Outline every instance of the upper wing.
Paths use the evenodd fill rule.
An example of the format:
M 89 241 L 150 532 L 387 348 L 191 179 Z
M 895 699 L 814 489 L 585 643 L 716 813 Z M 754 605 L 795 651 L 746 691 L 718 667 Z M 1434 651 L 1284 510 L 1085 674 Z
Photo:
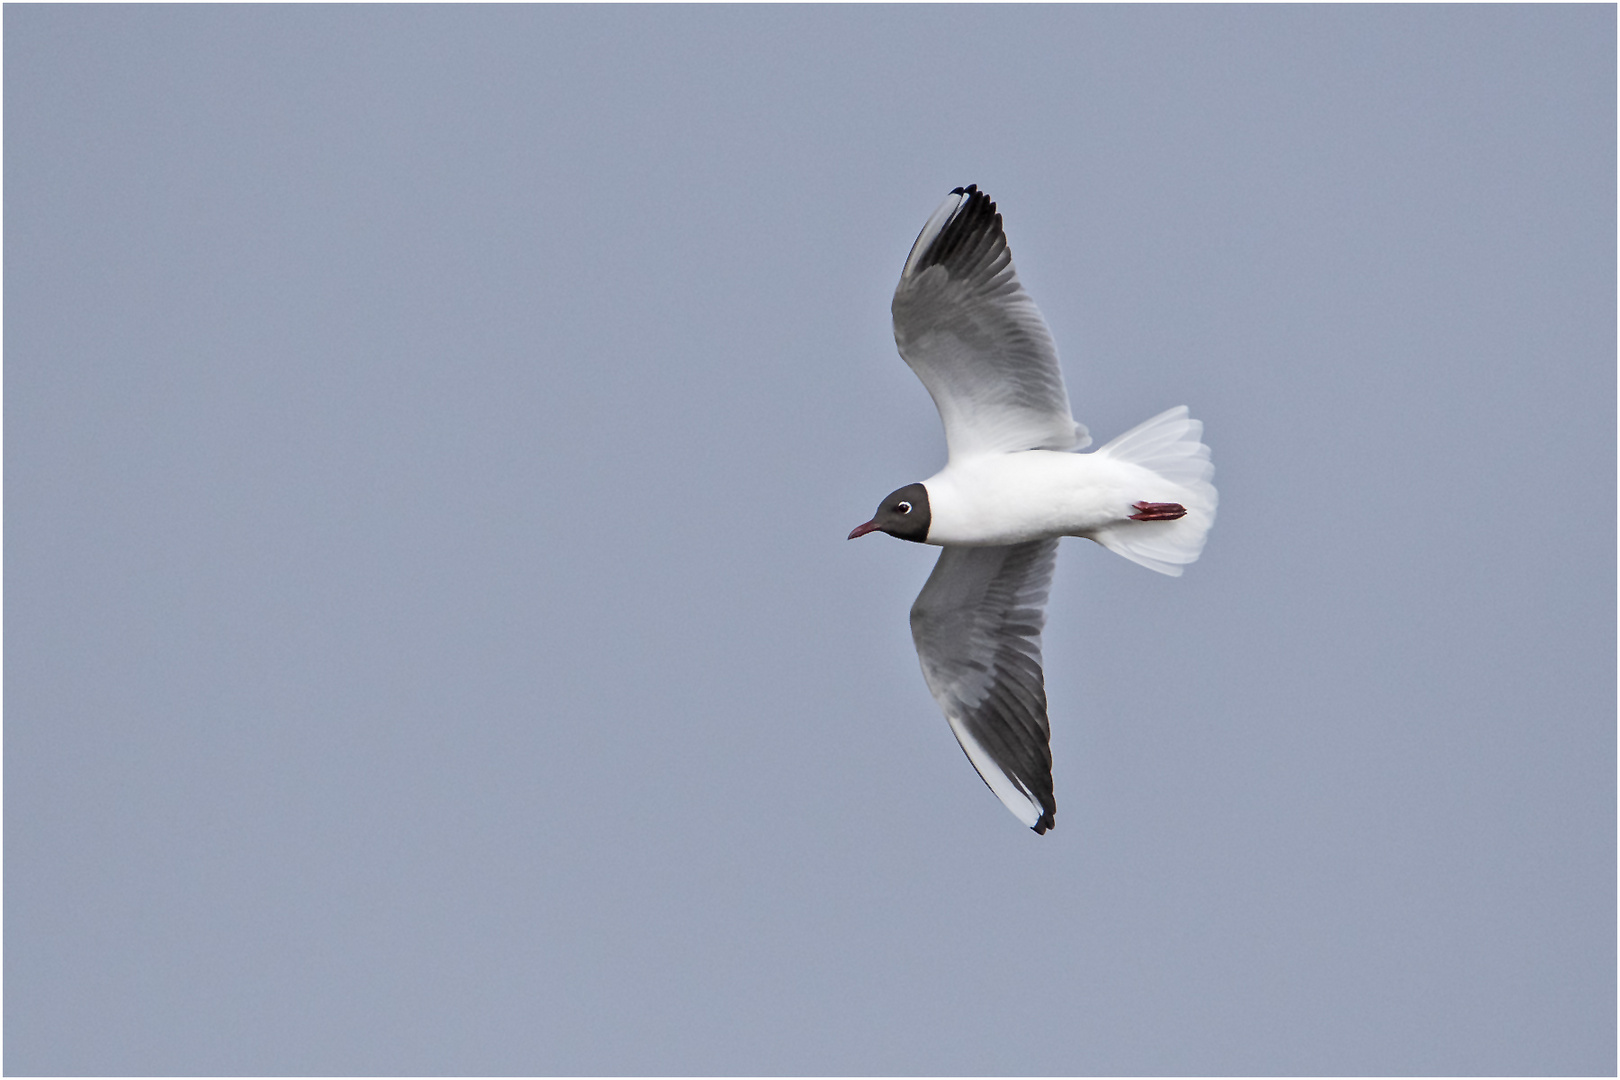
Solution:
M 1057 538 L 996 547 L 946 546 L 911 611 L 912 632 L 925 679 L 968 757 L 992 791 L 1023 822 L 1041 834 L 1054 824 L 1055 806 L 1040 639 L 1058 543 Z
M 1074 422 L 1052 337 L 1041 315 L 1017 278 L 999 216 L 990 198 L 972 186 L 955 189 L 924 226 L 906 262 L 892 304 L 895 337 L 900 354 L 928 389 L 941 415 L 950 455 L 1033 449 L 1075 450 L 1091 442 L 1084 427 Z

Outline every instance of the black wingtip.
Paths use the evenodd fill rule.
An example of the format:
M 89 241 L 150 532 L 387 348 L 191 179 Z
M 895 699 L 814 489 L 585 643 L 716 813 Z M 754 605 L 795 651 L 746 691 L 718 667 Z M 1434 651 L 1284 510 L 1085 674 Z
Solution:
M 1044 835 L 1051 828 L 1055 827 L 1055 815 L 1049 811 L 1043 814 L 1032 827 L 1032 830 L 1039 835 Z
M 953 189 L 951 194 L 966 196 L 917 261 L 911 272 L 919 272 L 935 265 L 970 265 L 989 248 L 1005 245 L 1001 218 L 993 201 L 974 184 Z

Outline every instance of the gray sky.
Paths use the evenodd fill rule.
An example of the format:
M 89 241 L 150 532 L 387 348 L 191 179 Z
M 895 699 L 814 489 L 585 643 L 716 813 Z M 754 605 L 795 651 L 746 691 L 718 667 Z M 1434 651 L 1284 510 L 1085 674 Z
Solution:
M 1613 1073 L 1615 1062 L 1615 13 L 1613 7 L 5 8 L 5 1068 L 7 1072 Z M 1103 441 L 1177 403 L 1205 421 L 1223 502 L 1204 560 L 1172 581 L 1076 539 L 1063 544 L 1045 641 L 1060 814 L 1046 838 L 1023 829 L 973 774 L 921 681 L 905 617 L 933 553 L 884 537 L 844 541 L 887 491 L 933 473 L 945 451 L 930 399 L 894 353 L 887 304 L 911 240 L 945 192 L 975 181 L 999 201 L 1020 273 L 1055 331 L 1078 417 Z

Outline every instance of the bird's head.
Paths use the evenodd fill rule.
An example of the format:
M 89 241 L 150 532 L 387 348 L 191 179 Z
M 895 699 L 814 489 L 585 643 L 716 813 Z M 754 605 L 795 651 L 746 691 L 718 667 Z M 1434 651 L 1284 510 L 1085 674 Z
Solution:
M 856 527 L 849 535 L 850 540 L 874 531 L 881 531 L 901 539 L 920 543 L 925 541 L 930 527 L 930 510 L 927 489 L 922 483 L 914 483 L 894 491 L 882 500 L 873 519 Z

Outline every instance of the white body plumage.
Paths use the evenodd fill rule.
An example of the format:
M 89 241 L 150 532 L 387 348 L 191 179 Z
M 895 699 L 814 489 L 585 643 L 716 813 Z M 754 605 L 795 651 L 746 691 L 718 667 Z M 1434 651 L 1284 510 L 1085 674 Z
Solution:
M 1142 499 L 1175 503 L 1180 493 L 1140 466 L 1092 453 L 1080 454 L 1043 450 L 1031 450 L 1017 453 L 980 455 L 957 461 L 923 482 L 928 491 L 932 517 L 926 542 L 933 545 L 1002 545 L 1060 536 L 1087 536 L 1097 529 L 1130 519 L 1132 502 Z
M 1044 450 L 953 456 L 946 468 L 924 482 L 932 518 L 925 543 L 934 545 L 993 546 L 1064 536 L 1088 537 L 1138 563 L 1172 576 L 1200 556 L 1217 504 L 1208 450 L 1200 441 L 1202 426 L 1179 407 L 1150 420 L 1094 452 L 1078 453 Z M 1131 521 L 1138 501 L 1181 504 L 1187 515 L 1175 521 Z

